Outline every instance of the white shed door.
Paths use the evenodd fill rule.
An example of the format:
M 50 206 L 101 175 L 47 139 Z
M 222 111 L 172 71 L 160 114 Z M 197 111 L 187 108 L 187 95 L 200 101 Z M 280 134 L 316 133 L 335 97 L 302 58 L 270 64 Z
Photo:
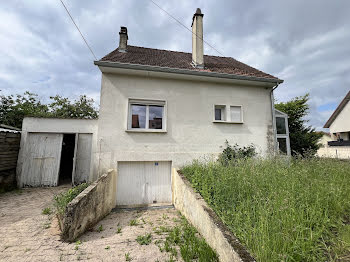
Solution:
M 60 163 L 62 144 L 63 134 L 41 133 L 28 133 L 21 178 L 23 185 L 34 186 L 57 186 L 58 182 L 58 176 Z
M 77 134 L 77 139 L 75 157 L 75 170 L 73 174 L 73 182 L 74 184 L 78 184 L 83 182 L 87 182 L 89 180 L 90 170 L 91 160 L 92 138 L 92 134 Z
M 163 205 L 172 203 L 171 178 L 171 161 L 166 161 L 152 162 L 146 161 L 144 162 L 118 162 L 117 185 L 116 202 L 118 206 L 130 206 L 143 205 L 156 204 Z

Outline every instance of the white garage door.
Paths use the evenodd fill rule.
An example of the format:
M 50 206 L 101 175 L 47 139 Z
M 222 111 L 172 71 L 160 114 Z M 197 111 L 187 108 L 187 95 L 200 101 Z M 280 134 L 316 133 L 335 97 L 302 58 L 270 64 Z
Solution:
M 116 202 L 118 206 L 130 206 L 156 204 L 163 205 L 172 203 L 171 178 L 171 161 L 150 162 L 146 161 L 144 162 L 118 162 L 117 185 Z
M 89 181 L 91 160 L 92 138 L 92 134 L 77 134 L 76 140 L 77 140 L 75 151 L 75 160 L 74 165 L 75 165 L 73 173 L 73 184 L 78 184 Z
M 58 182 L 58 175 L 60 163 L 62 144 L 63 134 L 37 133 L 28 133 L 27 144 L 26 148 L 24 152 L 24 159 L 22 171 L 21 176 L 21 181 L 23 185 L 34 186 L 57 186 Z

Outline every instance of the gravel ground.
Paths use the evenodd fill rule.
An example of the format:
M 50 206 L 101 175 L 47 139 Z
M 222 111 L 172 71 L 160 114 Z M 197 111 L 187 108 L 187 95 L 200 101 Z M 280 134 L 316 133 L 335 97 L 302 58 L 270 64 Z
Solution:
M 52 215 L 43 215 L 42 210 L 46 207 L 52 206 L 52 199 L 55 194 L 67 189 L 67 187 L 56 187 L 52 188 L 33 188 L 1 194 L 0 199 L 0 261 L 117 261 L 127 261 L 126 256 L 135 261 L 166 261 L 170 258 L 167 252 L 161 252 L 155 242 L 165 238 L 165 235 L 155 233 L 155 229 L 162 226 L 171 227 L 176 225 L 180 214 L 172 208 L 125 211 L 113 212 L 100 222 L 90 231 L 81 236 L 77 243 L 65 243 L 60 240 L 58 225 L 56 218 Z M 137 236 L 141 236 L 152 233 L 152 242 L 148 245 L 140 245 L 136 240 Z M 136 221 L 136 225 L 132 225 L 132 221 Z

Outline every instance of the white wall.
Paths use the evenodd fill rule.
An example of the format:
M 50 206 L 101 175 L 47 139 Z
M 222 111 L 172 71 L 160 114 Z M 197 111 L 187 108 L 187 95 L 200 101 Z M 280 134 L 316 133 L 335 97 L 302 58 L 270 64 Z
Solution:
M 270 88 L 255 86 L 247 86 L 222 83 L 159 78 L 103 73 L 102 77 L 101 104 L 98 128 L 99 146 L 102 152 L 99 159 L 100 174 L 110 168 L 115 168 L 118 161 L 173 161 L 173 165 L 178 167 L 195 158 L 199 158 L 205 155 L 217 155 L 223 148 L 226 139 L 232 144 L 237 143 L 241 146 L 253 143 L 262 155 L 266 155 L 273 146 L 273 137 Z M 165 100 L 167 104 L 167 133 L 134 133 L 126 132 L 127 126 L 128 102 L 129 98 Z M 214 104 L 243 105 L 243 112 L 244 124 L 213 123 L 214 113 Z
M 346 146 L 334 146 L 330 147 L 326 147 L 318 149 L 317 154 L 320 157 L 334 158 L 345 159 L 350 159 L 350 147 Z
M 350 102 L 348 102 L 340 113 L 333 122 L 330 127 L 330 133 L 345 132 L 350 132 Z
M 98 120 L 78 119 L 71 119 L 49 118 L 45 118 L 25 117 L 23 121 L 22 128 L 21 142 L 20 146 L 20 150 L 17 163 L 17 179 L 19 186 L 21 186 L 20 181 L 22 169 L 23 161 L 25 154 L 26 144 L 28 133 L 32 132 L 49 133 L 92 133 L 92 157 L 90 177 L 90 181 L 96 180 L 98 175 L 97 171 L 98 165 L 97 158 L 98 160 L 97 133 L 98 129 L 97 128 Z

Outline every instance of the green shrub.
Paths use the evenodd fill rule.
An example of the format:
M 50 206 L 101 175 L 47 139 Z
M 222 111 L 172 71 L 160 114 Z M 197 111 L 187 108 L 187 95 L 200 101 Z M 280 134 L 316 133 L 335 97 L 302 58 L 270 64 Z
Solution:
M 349 253 L 349 246 L 342 248 L 344 239 L 348 239 L 345 228 L 350 216 L 350 162 L 333 159 L 320 159 L 316 158 L 302 159 L 291 159 L 287 162 L 283 157 L 269 160 L 253 159 L 243 159 L 236 161 L 235 165 L 224 166 L 216 162 L 205 163 L 195 162 L 191 165 L 182 168 L 181 172 L 187 177 L 194 187 L 204 198 L 228 227 L 241 241 L 258 261 L 331 261 Z
M 149 245 L 151 243 L 152 239 L 152 237 L 150 233 L 147 234 L 143 236 L 141 236 L 141 235 L 136 238 L 136 241 L 141 245 Z
M 58 213 L 63 214 L 65 211 L 68 204 L 77 196 L 90 185 L 87 183 L 83 183 L 79 185 L 69 189 L 68 191 L 60 193 L 60 194 L 54 196 L 54 205 L 56 208 Z
M 42 212 L 43 215 L 48 215 L 52 214 L 52 211 L 50 207 L 47 207 L 43 209 Z
M 232 146 L 229 144 L 227 140 L 226 139 L 225 146 L 226 146 L 222 153 L 219 155 L 218 162 L 226 166 L 230 164 L 231 163 L 233 163 L 239 159 L 251 158 L 257 155 L 256 150 L 254 145 L 245 146 L 242 148 L 237 145 L 239 144 L 236 144 Z

